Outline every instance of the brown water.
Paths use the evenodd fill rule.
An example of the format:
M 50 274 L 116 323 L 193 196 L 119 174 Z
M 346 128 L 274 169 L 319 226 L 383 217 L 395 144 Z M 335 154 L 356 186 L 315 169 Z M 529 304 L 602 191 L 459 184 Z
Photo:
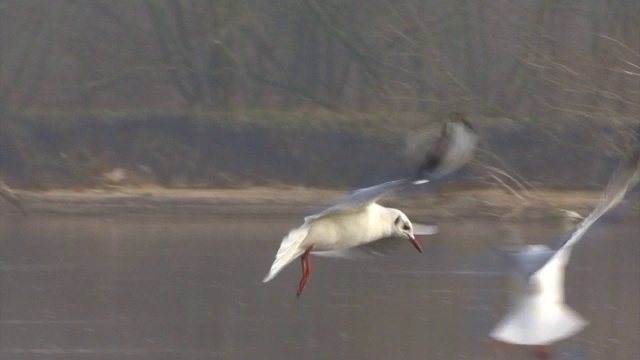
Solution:
M 426 254 L 419 255 L 409 244 L 390 256 L 371 261 L 345 261 L 316 258 L 310 281 L 300 301 L 294 297 L 300 270 L 296 262 L 270 283 L 261 283 L 285 231 L 299 223 L 298 216 L 275 217 L 141 218 L 120 219 L 70 218 L 23 218 L 5 216 L 0 222 L 1 281 L 0 358 L 5 359 L 415 359 L 528 359 L 525 349 L 514 349 L 503 355 L 486 340 L 486 334 L 504 312 L 506 303 L 505 283 L 494 257 L 488 256 L 486 243 L 498 235 L 501 223 L 464 221 L 441 224 L 441 234 L 421 240 Z M 591 323 L 581 334 L 557 344 L 557 359 L 638 359 L 640 352 L 640 226 L 636 223 L 605 224 L 596 225 L 572 255 L 567 277 L 567 302 Z M 545 242 L 562 231 L 548 224 L 521 226 L 522 234 L 532 242 Z

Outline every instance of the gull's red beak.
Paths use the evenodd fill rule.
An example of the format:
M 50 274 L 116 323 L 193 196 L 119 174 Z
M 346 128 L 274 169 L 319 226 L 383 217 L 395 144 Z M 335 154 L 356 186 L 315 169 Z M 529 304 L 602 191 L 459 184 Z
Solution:
M 408 235 L 411 243 L 416 249 L 419 253 L 422 253 L 422 250 L 420 245 L 417 240 L 416 240 L 414 236 L 410 235 Z

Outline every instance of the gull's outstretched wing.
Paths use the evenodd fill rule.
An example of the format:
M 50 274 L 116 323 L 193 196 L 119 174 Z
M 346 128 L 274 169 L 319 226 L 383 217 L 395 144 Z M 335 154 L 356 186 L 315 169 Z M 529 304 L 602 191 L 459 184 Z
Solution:
M 580 223 L 576 227 L 573 231 L 567 234 L 557 241 L 552 248 L 557 251 L 572 246 L 581 239 L 590 226 L 608 211 L 619 204 L 624 198 L 627 192 L 633 189 L 640 181 L 640 139 L 632 152 L 622 160 L 620 164 L 610 179 L 595 209 Z
M 346 249 L 325 251 L 312 252 L 312 255 L 331 258 L 342 259 L 371 259 L 386 255 L 395 251 L 402 247 L 405 243 L 391 237 L 389 238 L 384 238 L 362 245 Z
M 456 112 L 444 125 L 439 139 L 435 147 L 428 152 L 414 177 L 390 181 L 373 186 L 356 190 L 348 195 L 335 205 L 317 214 L 306 217 L 305 221 L 309 221 L 335 213 L 353 211 L 358 211 L 364 207 L 376 201 L 385 195 L 415 185 L 429 183 L 428 187 L 436 187 L 450 180 L 455 172 L 473 158 L 478 141 L 478 135 L 469 122 Z
M 441 134 L 434 148 L 429 151 L 422 162 L 415 177 L 421 180 L 433 180 L 447 175 L 457 170 L 466 164 L 473 158 L 479 139 L 477 133 L 469 121 L 464 118 L 462 114 L 455 112 L 450 114 L 442 129 Z
M 325 257 L 347 259 L 368 259 L 386 255 L 395 251 L 405 245 L 404 242 L 399 241 L 395 238 L 391 237 L 387 237 L 371 242 L 351 248 L 338 250 L 311 252 L 314 255 Z M 413 223 L 413 231 L 416 236 L 437 234 L 439 230 L 438 226 Z
M 567 233 L 553 243 L 551 248 L 540 248 L 533 251 L 526 251 L 507 254 L 507 258 L 511 265 L 516 267 L 517 271 L 529 277 L 541 269 L 555 256 L 560 252 L 569 251 L 584 235 L 593 224 L 603 215 L 608 211 L 619 204 L 624 198 L 625 194 L 634 188 L 640 181 L 640 142 L 637 143 L 633 152 L 624 158 L 610 179 L 597 205 L 591 213 L 571 231 Z

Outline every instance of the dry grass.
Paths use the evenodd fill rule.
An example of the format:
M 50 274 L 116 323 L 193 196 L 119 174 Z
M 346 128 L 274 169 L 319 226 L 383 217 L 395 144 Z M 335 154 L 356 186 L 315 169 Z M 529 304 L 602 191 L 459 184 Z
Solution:
M 318 209 L 336 202 L 344 195 L 345 191 L 292 187 L 271 188 L 261 187 L 234 190 L 218 189 L 171 189 L 150 186 L 137 188 L 117 187 L 106 189 L 31 191 L 16 191 L 32 214 L 42 213 L 60 215 L 84 214 L 117 215 L 132 213 L 149 215 L 160 214 L 215 214 L 270 213 L 274 208 L 276 213 L 307 214 L 310 209 Z M 518 198 L 504 191 L 491 189 L 485 190 L 444 190 L 436 194 L 413 193 L 409 196 L 399 195 L 383 199 L 385 205 L 398 207 L 410 214 L 440 218 L 455 217 L 489 217 L 511 220 L 561 218 L 569 216 L 562 209 L 576 212 L 583 216 L 590 211 L 597 201 L 599 193 L 580 191 L 539 191 L 535 197 Z

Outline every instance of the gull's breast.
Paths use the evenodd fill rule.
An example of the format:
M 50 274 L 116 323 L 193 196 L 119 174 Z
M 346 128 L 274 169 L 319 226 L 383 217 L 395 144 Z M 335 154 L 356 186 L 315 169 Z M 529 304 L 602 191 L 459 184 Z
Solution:
M 311 227 L 305 243 L 314 245 L 314 251 L 324 251 L 346 249 L 367 243 L 383 237 L 382 224 L 379 217 L 373 212 L 368 207 L 358 212 L 345 213 L 332 216 L 328 216 L 314 221 Z

